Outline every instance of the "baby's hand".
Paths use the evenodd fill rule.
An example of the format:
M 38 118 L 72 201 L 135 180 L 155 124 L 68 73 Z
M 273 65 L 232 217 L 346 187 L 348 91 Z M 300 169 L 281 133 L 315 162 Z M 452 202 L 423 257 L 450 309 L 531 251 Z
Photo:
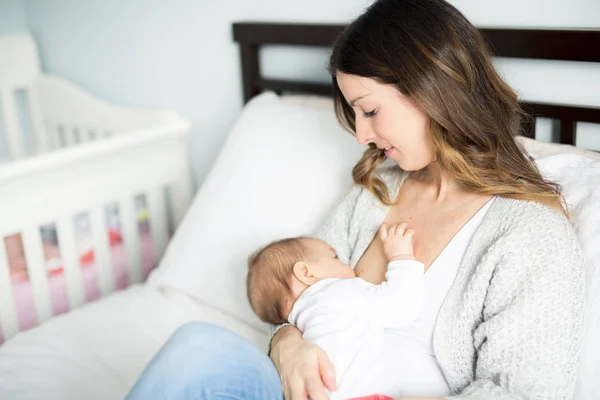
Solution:
M 389 261 L 400 260 L 415 260 L 414 256 L 412 238 L 414 234 L 414 230 L 406 229 L 408 224 L 404 223 L 393 225 L 388 229 L 387 225 L 384 221 L 381 226 L 379 231 L 381 240 L 382 240 L 384 248 L 384 252 Z

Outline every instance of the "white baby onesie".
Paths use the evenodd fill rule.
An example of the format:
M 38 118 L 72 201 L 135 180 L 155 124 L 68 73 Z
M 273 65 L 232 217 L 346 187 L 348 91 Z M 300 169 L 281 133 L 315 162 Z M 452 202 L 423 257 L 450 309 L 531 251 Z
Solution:
M 414 321 L 419 314 L 423 302 L 424 264 L 410 260 L 391 261 L 386 274 L 386 282 L 376 285 L 367 282 L 361 278 L 350 278 L 346 279 L 332 278 L 320 280 L 305 290 L 295 303 L 288 318 L 303 334 L 303 338 L 317 345 L 325 351 L 335 367 L 338 389 L 330 394 L 330 399 L 345 399 L 376 394 L 394 395 L 380 391 L 388 387 L 385 383 L 389 381 L 393 366 L 385 365 L 386 340 L 385 329 L 402 327 Z

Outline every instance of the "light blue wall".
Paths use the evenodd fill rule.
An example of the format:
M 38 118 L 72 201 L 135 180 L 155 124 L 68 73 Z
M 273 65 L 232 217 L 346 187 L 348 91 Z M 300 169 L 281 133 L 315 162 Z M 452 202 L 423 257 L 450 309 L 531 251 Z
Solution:
M 346 21 L 363 9 L 368 0 L 291 1 L 273 0 L 225 0 L 219 1 L 179 0 L 175 1 L 119 0 L 91 1 L 67 0 L 25 0 L 29 24 L 40 44 L 42 65 L 45 70 L 65 76 L 105 99 L 129 106 L 156 108 L 164 107 L 174 109 L 192 121 L 194 130 L 191 139 L 192 168 L 196 182 L 201 182 L 215 159 L 226 135 L 242 105 L 239 63 L 239 49 L 232 40 L 231 23 L 236 20 L 251 20 Z M 322 69 L 324 61 L 317 67 Z
M 35 34 L 41 48 L 42 67 L 47 71 L 63 75 L 103 98 L 127 106 L 174 109 L 192 121 L 191 151 L 193 174 L 197 182 L 201 182 L 215 159 L 226 135 L 242 105 L 238 48 L 232 40 L 231 22 L 241 20 L 324 22 L 346 22 L 359 13 L 371 0 L 108 0 L 100 1 L 84 0 L 0 0 L 0 31 L 21 28 L 25 22 Z M 600 27 L 600 0 L 450 0 L 478 26 L 528 27 Z M 582 63 L 554 63 L 500 60 L 498 64 L 507 79 L 525 99 L 600 106 L 600 66 Z M 327 79 L 324 68 L 327 52 L 316 50 L 269 49 L 262 53 L 266 75 Z M 584 127 L 581 145 L 600 149 L 600 128 Z M 585 135 L 588 129 L 597 130 Z
M 2 34 L 25 30 L 27 29 L 27 25 L 23 3 L 21 0 L 0 0 L 0 34 Z

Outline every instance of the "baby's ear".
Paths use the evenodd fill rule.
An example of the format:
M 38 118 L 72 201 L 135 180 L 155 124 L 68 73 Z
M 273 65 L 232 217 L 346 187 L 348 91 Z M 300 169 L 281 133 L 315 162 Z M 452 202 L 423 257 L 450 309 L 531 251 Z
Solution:
M 311 285 L 314 281 L 314 277 L 310 270 L 309 266 L 305 262 L 299 261 L 294 264 L 293 269 L 294 276 L 300 281 L 306 285 Z

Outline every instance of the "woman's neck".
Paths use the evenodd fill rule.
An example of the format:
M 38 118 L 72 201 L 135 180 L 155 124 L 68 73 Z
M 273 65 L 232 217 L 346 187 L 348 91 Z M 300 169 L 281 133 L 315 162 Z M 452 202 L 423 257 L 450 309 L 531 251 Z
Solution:
M 443 202 L 447 200 L 449 196 L 460 190 L 460 186 L 456 181 L 448 176 L 441 168 L 438 162 L 434 161 L 426 167 L 424 169 L 411 173 L 412 179 L 424 186 L 424 191 L 423 195 L 425 195 L 435 202 Z

